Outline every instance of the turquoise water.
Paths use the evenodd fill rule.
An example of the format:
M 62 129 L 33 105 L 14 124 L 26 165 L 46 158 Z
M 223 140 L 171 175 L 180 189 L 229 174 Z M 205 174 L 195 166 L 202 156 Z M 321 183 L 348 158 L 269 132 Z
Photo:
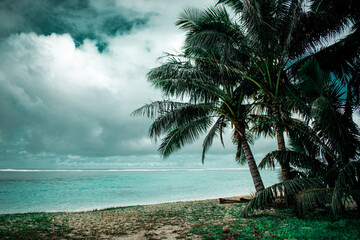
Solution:
M 253 184 L 248 169 L 237 169 L 148 169 L 126 170 L 38 170 L 0 170 L 0 214 L 8 213 L 68 211 L 77 211 L 99 209 L 111 207 L 158 203 L 223 197 L 246 194 L 254 192 Z M 277 182 L 277 171 L 266 170 L 261 172 L 264 184 L 268 186 Z

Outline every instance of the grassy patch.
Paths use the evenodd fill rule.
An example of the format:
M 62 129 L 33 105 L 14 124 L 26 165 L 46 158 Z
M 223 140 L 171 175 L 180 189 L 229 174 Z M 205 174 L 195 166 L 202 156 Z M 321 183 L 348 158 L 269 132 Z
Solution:
M 286 209 L 276 210 L 272 209 L 255 213 L 248 218 L 241 218 L 240 214 L 241 204 L 230 204 L 220 205 L 215 199 L 205 201 L 173 203 L 144 206 L 140 206 L 121 208 L 114 208 L 96 211 L 73 213 L 41 213 L 0 215 L 0 239 L 107 239 L 118 236 L 137 234 L 142 231 L 145 237 L 150 235 L 152 239 L 165 239 L 170 236 L 180 239 L 360 239 L 359 230 L 360 220 L 356 218 L 347 218 L 336 221 L 332 221 L 328 215 L 324 214 L 310 215 L 300 219 L 295 216 L 292 210 Z
M 196 226 L 191 232 L 203 235 L 203 239 L 295 239 L 345 239 L 360 239 L 360 234 L 359 229 L 360 219 L 352 218 L 347 218 L 336 221 L 331 221 L 329 216 L 310 216 L 300 219 L 295 216 L 291 210 L 286 209 L 284 210 L 279 210 L 276 214 L 270 213 L 261 213 L 245 219 L 239 218 L 235 221 L 226 225 L 230 228 L 229 233 L 223 233 L 224 224 L 216 225 L 217 226 L 210 225 Z
M 55 214 L 41 213 L 30 213 L 28 214 L 0 215 L 0 239 L 41 239 L 55 237 L 62 237 L 71 230 L 69 228 L 60 224 L 55 224 L 52 220 L 52 216 Z

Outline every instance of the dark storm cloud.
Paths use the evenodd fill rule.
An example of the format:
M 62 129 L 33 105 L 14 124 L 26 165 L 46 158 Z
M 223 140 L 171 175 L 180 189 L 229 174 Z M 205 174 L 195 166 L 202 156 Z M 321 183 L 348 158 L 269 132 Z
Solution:
M 115 5 L 115 1 L 110 0 L 104 1 L 99 1 L 103 4 L 94 6 L 90 0 L 37 0 L 33 1 L 15 0 L 2 0 L 0 6 L 0 38 L 3 39 L 14 33 L 25 32 L 34 32 L 41 35 L 49 35 L 53 33 L 59 34 L 63 34 L 67 33 L 71 35 L 74 41 L 77 46 L 82 45 L 85 39 L 89 39 L 96 40 L 99 51 L 103 51 L 107 47 L 107 43 L 104 39 L 104 35 L 113 36 L 120 34 L 127 34 L 136 29 L 146 26 L 151 14 L 147 13 L 141 13 L 125 7 Z
M 81 48 L 75 48 L 72 38 L 68 35 L 60 35 L 40 36 L 33 33 L 27 34 L 14 35 L 0 43 L 0 148 L 5 150 L 1 153 L 11 155 L 12 149 L 34 153 L 49 152 L 61 154 L 75 154 L 91 156 L 102 156 L 122 154 L 126 155 L 134 153 L 141 154 L 157 151 L 152 147 L 149 139 L 143 139 L 148 129 L 143 119 L 131 119 L 129 115 L 136 107 L 128 103 L 139 104 L 145 99 L 137 99 L 136 92 L 141 93 L 145 96 L 153 94 L 147 89 L 141 89 L 144 82 L 145 68 L 141 72 L 142 65 L 137 66 L 136 62 L 126 55 L 127 62 L 124 62 L 121 54 L 114 56 L 110 53 L 99 54 L 93 42 L 87 40 Z M 132 77 L 139 78 L 139 81 L 128 82 L 120 79 Z M 145 47 L 139 50 L 141 55 L 146 52 Z M 136 69 L 138 73 L 131 72 L 130 66 Z M 121 67 L 114 69 L 114 64 Z M 123 53 L 123 49 L 119 49 L 119 53 Z M 135 51 L 132 51 L 136 58 Z
M 161 99 L 161 93 L 146 82 L 146 73 L 158 64 L 156 60 L 163 52 L 180 49 L 184 40 L 184 33 L 175 27 L 174 23 L 182 9 L 189 6 L 206 7 L 213 4 L 212 0 L 191 1 L 161 0 L 103 0 L 83 1 L 67 0 L 63 1 L 43 0 L 0 0 L 0 164 L 0 168 L 12 167 L 17 168 L 71 168 L 92 166 L 96 168 L 107 167 L 122 167 L 126 165 L 125 160 L 130 156 L 140 157 L 142 166 L 146 163 L 161 166 L 162 161 L 157 153 L 157 147 L 149 138 L 147 134 L 151 121 L 145 118 L 131 118 L 130 113 L 145 103 Z M 217 141 L 209 153 L 209 162 L 218 159 L 219 154 L 229 156 L 229 161 L 233 162 L 235 150 L 230 137 L 226 137 L 226 150 Z M 201 154 L 201 140 L 185 148 L 174 157 L 177 161 L 184 154 Z M 270 141 L 253 149 L 257 153 L 268 152 L 262 148 L 272 147 Z M 196 156 L 195 164 L 201 164 L 201 158 Z

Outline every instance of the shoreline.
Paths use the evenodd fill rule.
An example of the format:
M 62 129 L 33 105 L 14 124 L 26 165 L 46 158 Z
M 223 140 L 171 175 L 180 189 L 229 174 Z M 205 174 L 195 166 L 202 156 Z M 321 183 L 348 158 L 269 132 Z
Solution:
M 1 167 L 0 172 L 145 172 L 149 171 L 160 172 L 168 171 L 172 172 L 181 171 L 190 171 L 188 172 L 197 171 L 246 171 L 249 169 L 245 167 L 232 167 L 230 168 L 134 168 L 112 169 L 20 169 L 6 168 L 2 168 Z M 273 169 L 262 169 L 259 171 L 277 170 L 281 169 L 280 167 L 276 167 Z
M 98 239 L 125 240 L 196 239 L 300 239 L 359 239 L 360 233 L 358 227 L 360 219 L 356 218 L 350 219 L 343 219 L 335 222 L 319 214 L 299 219 L 292 210 L 271 208 L 255 212 L 251 217 L 244 218 L 239 214 L 244 205 L 240 203 L 228 204 L 220 204 L 219 199 L 200 200 L 164 203 L 102 209 L 94 211 L 70 212 L 10 214 L 0 216 L 0 239 Z M 237 200 L 240 196 L 234 196 Z
M 109 209 L 117 209 L 133 207 L 144 207 L 158 205 L 166 204 L 187 203 L 192 203 L 210 201 L 221 201 L 218 199 L 225 199 L 236 200 L 242 198 L 251 198 L 252 194 L 247 194 L 243 195 L 234 196 L 226 197 L 218 197 L 199 199 L 182 200 L 170 201 L 157 202 L 151 203 L 137 204 L 123 205 L 104 207 L 94 208 L 90 208 L 70 211 L 66 210 L 40 211 L 16 212 L 12 213 L 0 213 L 0 216 L 5 215 L 11 215 L 32 214 L 48 213 L 50 214 L 71 213 L 83 213 L 97 211 L 105 211 Z

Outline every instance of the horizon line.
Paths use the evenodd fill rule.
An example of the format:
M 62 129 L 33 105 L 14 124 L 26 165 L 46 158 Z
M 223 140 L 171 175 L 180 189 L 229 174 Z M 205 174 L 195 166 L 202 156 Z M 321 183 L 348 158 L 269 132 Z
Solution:
M 80 172 L 85 171 L 94 172 L 98 171 L 117 172 L 153 172 L 160 171 L 158 172 L 175 171 L 235 171 L 248 170 L 248 168 L 240 167 L 242 168 L 235 168 L 231 167 L 233 168 L 143 168 L 135 169 L 137 168 L 125 169 L 16 169 L 8 168 L 0 169 L 0 172 Z M 280 169 L 279 167 L 275 167 L 274 169 Z

